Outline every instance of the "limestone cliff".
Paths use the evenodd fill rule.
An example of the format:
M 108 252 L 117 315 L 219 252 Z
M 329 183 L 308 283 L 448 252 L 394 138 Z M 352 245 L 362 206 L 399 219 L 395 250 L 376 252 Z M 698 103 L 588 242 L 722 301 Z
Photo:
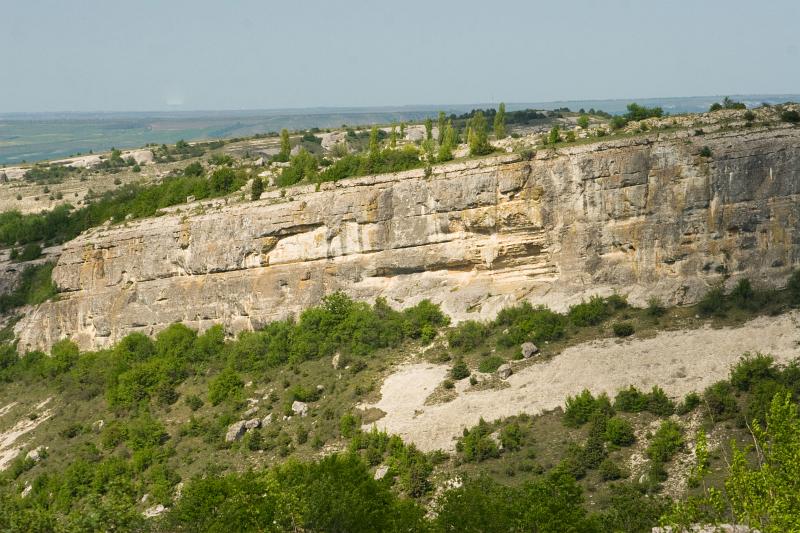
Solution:
M 21 349 L 45 347 L 68 335 L 84 348 L 106 346 L 133 330 L 152 334 L 176 320 L 201 329 L 220 322 L 233 332 L 298 313 L 328 293 L 340 289 L 361 300 L 384 296 L 394 306 L 406 306 L 428 297 L 457 319 L 491 317 L 498 309 L 523 299 L 561 309 L 594 293 L 621 292 L 639 304 L 654 295 L 669 303 L 689 303 L 728 273 L 730 282 L 747 275 L 755 284 L 780 285 L 798 261 L 800 226 L 800 128 L 782 127 L 765 130 L 741 130 L 694 136 L 687 132 L 649 135 L 537 153 L 531 160 L 509 155 L 437 166 L 427 178 L 423 170 L 354 179 L 338 182 L 265 193 L 260 201 L 212 204 L 171 212 L 161 217 L 94 229 L 66 244 L 53 275 L 62 296 L 31 311 L 16 327 Z M 711 149 L 711 157 L 700 155 L 704 145 Z

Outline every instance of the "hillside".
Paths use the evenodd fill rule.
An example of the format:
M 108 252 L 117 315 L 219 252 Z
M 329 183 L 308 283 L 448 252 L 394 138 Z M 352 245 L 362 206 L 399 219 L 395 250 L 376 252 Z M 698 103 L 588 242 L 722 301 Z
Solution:
M 139 531 L 648 531 L 659 524 L 743 523 L 769 531 L 788 530 L 798 491 L 792 468 L 767 470 L 798 450 L 800 276 L 797 244 L 800 137 L 791 105 L 670 117 L 633 105 L 624 120 L 597 113 L 510 114 L 507 129 L 481 143 L 474 139 L 483 115 L 444 117 L 435 123 L 297 133 L 208 144 L 145 148 L 147 161 L 126 160 L 121 153 L 103 155 L 96 166 L 65 172 L 48 165 L 0 184 L 0 199 L 45 185 L 30 176 L 52 178 L 48 190 L 77 192 L 83 203 L 39 212 L 36 201 L 0 217 L 4 281 L 0 305 L 0 529 L 34 531 L 134 530 Z M 745 510 L 746 490 L 761 503 Z M 764 497 L 776 485 L 785 500 Z M 775 485 L 747 484 L 760 475 Z

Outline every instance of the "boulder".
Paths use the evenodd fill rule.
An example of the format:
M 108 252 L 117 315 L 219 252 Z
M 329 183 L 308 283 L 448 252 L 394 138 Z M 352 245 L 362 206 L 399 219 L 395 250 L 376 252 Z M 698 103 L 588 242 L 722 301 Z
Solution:
M 513 372 L 511 366 L 508 364 L 502 364 L 497 370 L 497 375 L 502 379 L 507 379 Z
M 249 430 L 253 429 L 258 428 L 261 426 L 261 419 L 257 418 L 253 418 L 253 419 L 248 420 L 245 422 L 245 426 L 246 430 Z
M 308 406 L 306 403 L 298 401 L 294 401 L 291 407 L 293 412 L 297 415 L 302 416 L 306 416 L 308 411 Z
M 273 416 L 271 412 L 270 414 L 269 414 L 263 418 L 261 422 L 262 426 L 266 426 L 272 423 Z
M 521 345 L 521 349 L 522 353 L 524 359 L 528 359 L 539 352 L 539 348 L 534 344 L 530 342 L 526 342 Z
M 143 511 L 143 514 L 145 517 L 152 518 L 160 515 L 166 511 L 166 508 L 162 504 L 158 504 Z
M 40 461 L 41 459 L 45 457 L 48 448 L 42 445 L 31 450 L 27 453 L 26 457 L 31 460 L 35 463 Z
M 337 352 L 332 358 L 332 366 L 335 370 L 339 368 L 340 359 L 341 359 L 340 353 Z
M 380 465 L 376 470 L 374 474 L 374 479 L 377 480 L 383 479 L 389 471 L 389 467 L 386 465 Z
M 258 412 L 258 408 L 259 407 L 255 406 L 244 412 L 244 416 L 247 417 L 251 417 L 257 413 Z
M 247 421 L 242 420 L 234 423 L 230 426 L 226 434 L 225 438 L 226 442 L 232 442 L 238 440 L 243 436 L 247 429 L 246 426 Z

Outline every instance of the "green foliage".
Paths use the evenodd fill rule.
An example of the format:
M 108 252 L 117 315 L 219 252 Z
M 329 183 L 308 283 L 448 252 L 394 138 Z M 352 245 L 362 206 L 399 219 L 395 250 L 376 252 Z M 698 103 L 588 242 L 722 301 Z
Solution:
M 738 407 L 733 392 L 733 388 L 729 382 L 725 381 L 721 381 L 712 385 L 705 390 L 703 394 L 703 400 L 709 415 L 711 416 L 713 420 L 718 421 L 733 418 L 738 414 Z
M 611 495 L 605 503 L 607 507 L 600 515 L 598 531 L 637 533 L 650 533 L 654 524 L 658 523 L 659 518 L 667 511 L 669 503 L 667 499 L 647 494 L 646 488 L 642 484 L 625 482 L 610 485 Z
M 582 491 L 573 478 L 564 472 L 556 471 L 548 475 L 515 488 L 502 485 L 486 477 L 471 478 L 464 481 L 462 487 L 444 492 L 437 503 L 438 514 L 434 525 L 435 531 L 455 531 L 467 533 L 501 533 L 509 531 L 535 531 L 541 533 L 558 533 L 566 531 L 581 533 L 596 530 L 596 526 L 583 507 Z
M 15 288 L 12 292 L 0 295 L 0 314 L 5 313 L 11 309 L 25 305 L 36 305 L 52 298 L 57 294 L 57 288 L 51 278 L 54 263 L 43 263 L 45 264 L 28 266 L 23 270 L 20 280 Z
M 282 161 L 284 162 L 289 161 L 291 152 L 291 146 L 289 134 L 288 130 L 284 128 L 280 133 L 280 149 L 279 153 L 276 158 L 277 161 Z
M 724 291 L 722 286 L 714 286 L 708 290 L 698 303 L 698 309 L 700 313 L 706 316 L 715 315 L 724 315 L 727 308 Z
M 11 250 L 9 258 L 13 261 L 19 262 L 32 261 L 42 256 L 42 248 L 40 244 L 36 243 L 29 243 L 24 245 L 21 251 L 15 248 Z
M 684 415 L 692 411 L 701 404 L 701 399 L 699 395 L 695 392 L 689 392 L 685 397 L 683 401 L 676 407 L 675 412 L 679 415 Z
M 494 151 L 493 147 L 489 144 L 487 130 L 487 125 L 486 120 L 482 111 L 478 110 L 469 122 L 468 131 L 468 143 L 471 155 L 476 156 L 489 154 Z
M 654 107 L 650 108 L 633 103 L 627 105 L 626 119 L 630 121 L 637 121 L 649 118 L 659 118 L 663 116 L 663 109 L 660 107 Z
M 627 477 L 628 473 L 622 469 L 619 465 L 609 458 L 605 458 L 599 465 L 598 470 L 600 477 L 603 481 L 609 481 L 621 479 Z
M 632 323 L 623 321 L 614 323 L 612 327 L 614 334 L 618 337 L 626 337 L 632 335 L 636 331 Z
M 251 186 L 251 195 L 250 193 L 251 200 L 258 200 L 263 192 L 264 188 L 264 183 L 260 175 L 253 178 Z
M 439 150 L 437 157 L 437 161 L 444 162 L 449 161 L 453 159 L 453 149 L 456 143 L 456 135 L 451 122 L 448 121 L 444 128 L 443 133 L 441 133 L 442 141 L 441 139 Z
M 341 435 L 346 438 L 350 438 L 356 435 L 361 424 L 361 421 L 359 417 L 351 413 L 347 413 L 341 417 L 339 424 L 339 430 Z
M 671 420 L 664 420 L 655 433 L 646 450 L 646 454 L 653 462 L 662 463 L 668 462 L 684 445 L 683 431 L 679 424 Z
M 647 394 L 647 399 L 646 410 L 651 413 L 658 416 L 669 416 L 673 414 L 675 409 L 674 402 L 666 396 L 665 392 L 659 386 L 654 386 L 649 394 Z
M 698 154 L 702 157 L 709 158 L 711 158 L 713 154 L 709 146 L 703 146 Z
M 653 297 L 648 300 L 648 304 L 646 309 L 648 315 L 654 318 L 660 317 L 664 314 L 666 310 L 664 307 L 662 302 L 656 297 Z
M 528 341 L 539 343 L 560 339 L 565 335 L 567 322 L 564 316 L 554 312 L 542 306 L 534 307 L 527 301 L 516 306 L 505 308 L 499 312 L 494 322 L 494 327 L 508 329 L 508 333 L 502 334 L 499 340 L 500 345 L 508 347 L 518 345 Z
M 484 323 L 472 320 L 468 320 L 458 324 L 455 328 L 450 330 L 447 334 L 448 343 L 451 348 L 456 348 L 465 351 L 472 350 L 481 345 L 485 340 L 488 332 L 488 328 Z
M 244 385 L 242 380 L 232 367 L 227 367 L 210 382 L 208 392 L 208 398 L 212 405 L 218 405 L 227 399 L 236 400 L 240 398 Z
M 731 369 L 730 376 L 730 384 L 737 389 L 741 391 L 749 391 L 753 386 L 762 381 L 767 380 L 774 380 L 778 378 L 779 371 L 774 364 L 774 359 L 770 356 L 759 353 L 752 355 L 748 353 Z
M 605 299 L 599 296 L 592 296 L 588 302 L 584 302 L 571 306 L 568 313 L 569 320 L 577 326 L 587 326 L 601 324 L 610 314 L 609 307 Z
M 380 150 L 366 154 L 350 154 L 343 157 L 322 171 L 316 178 L 319 182 L 336 181 L 355 176 L 396 172 L 417 168 L 422 165 L 418 151 L 413 145 L 408 145 L 396 150 L 388 149 Z
M 800 123 L 800 112 L 793 110 L 784 110 L 780 116 L 782 121 L 795 124 Z
M 575 396 L 570 396 L 566 399 L 563 420 L 564 424 L 570 427 L 578 427 L 589 421 L 595 412 L 601 412 L 607 415 L 614 414 L 610 401 L 607 396 L 603 394 L 596 398 L 591 393 L 588 389 L 584 389 L 581 393 Z
M 189 177 L 200 177 L 204 175 L 205 171 L 203 166 L 199 161 L 195 161 L 186 166 L 183 171 L 184 176 Z
M 547 144 L 554 145 L 561 141 L 559 126 L 553 126 L 550 131 L 547 138 Z
M 615 409 L 624 412 L 640 412 L 645 410 L 647 406 L 647 395 L 638 390 L 637 388 L 631 385 L 628 388 L 620 390 L 615 397 L 614 405 Z
M 481 418 L 478 424 L 471 429 L 463 429 L 463 435 L 458 441 L 456 445 L 456 450 L 461 453 L 464 461 L 469 462 L 480 462 L 492 458 L 499 457 L 500 451 L 495 440 L 490 436 L 491 430 L 491 426 Z
M 635 437 L 633 427 L 631 423 L 624 419 L 615 417 L 611 417 L 606 423 L 605 432 L 604 436 L 606 441 L 617 446 L 631 446 L 635 441 Z
M 501 139 L 506 137 L 506 126 L 505 122 L 506 116 L 506 111 L 505 104 L 501 102 L 499 105 L 497 113 L 495 114 L 493 126 L 494 126 L 494 132 L 497 139 Z
M 300 149 L 296 156 L 291 158 L 290 165 L 284 168 L 276 180 L 276 184 L 281 187 L 291 186 L 303 180 L 311 181 L 316 180 L 318 164 L 317 158 L 305 149 Z
M 204 403 L 200 397 L 196 395 L 190 395 L 185 397 L 185 403 L 192 411 L 196 411 L 202 407 L 203 407 Z
M 588 129 L 590 122 L 589 117 L 586 115 L 581 115 L 577 120 L 577 125 L 583 129 Z
M 450 377 L 455 380 L 460 380 L 469 377 L 470 373 L 469 369 L 466 363 L 463 359 L 459 357 L 455 361 L 450 371 Z
M 520 425 L 516 422 L 512 422 L 502 427 L 500 431 L 500 442 L 504 451 L 516 451 L 522 448 L 525 441 L 525 433 Z
M 486 358 L 482 360 L 479 364 L 479 371 L 485 373 L 491 373 L 496 371 L 505 361 L 502 357 L 494 355 Z

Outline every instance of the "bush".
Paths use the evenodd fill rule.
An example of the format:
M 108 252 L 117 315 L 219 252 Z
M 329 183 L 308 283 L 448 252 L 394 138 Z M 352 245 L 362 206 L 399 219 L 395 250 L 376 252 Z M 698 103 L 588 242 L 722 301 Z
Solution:
M 712 153 L 711 149 L 707 146 L 703 146 L 698 154 L 702 157 L 709 158 L 711 158 L 713 154 Z
M 719 421 L 732 418 L 736 416 L 738 412 L 738 407 L 733 392 L 733 388 L 729 382 L 725 381 L 720 381 L 709 387 L 704 391 L 703 397 L 708 413 L 712 416 L 715 421 Z
M 757 294 L 750 282 L 747 278 L 742 278 L 737 284 L 731 292 L 729 298 L 735 307 L 746 310 L 753 310 L 758 307 Z
M 789 297 L 790 303 L 795 306 L 800 305 L 800 271 L 794 271 L 789 278 L 786 287 Z
M 633 334 L 635 330 L 633 325 L 629 322 L 618 322 L 613 324 L 612 328 L 614 333 L 618 337 L 625 337 L 629 336 Z
M 652 297 L 648 300 L 648 304 L 646 310 L 648 315 L 654 318 L 662 316 L 666 310 L 661 301 L 656 297 Z
M 482 344 L 486 338 L 488 329 L 483 323 L 472 320 L 468 320 L 461 323 L 453 329 L 449 331 L 447 335 L 449 346 L 452 348 L 457 348 L 463 351 L 473 350 Z
M 730 376 L 730 383 L 737 389 L 741 391 L 748 391 L 761 381 L 777 379 L 779 374 L 778 370 L 774 365 L 774 360 L 772 357 L 758 353 L 754 356 L 748 354 L 731 369 Z
M 563 421 L 565 425 L 572 427 L 578 427 L 589 421 L 592 415 L 596 412 L 602 412 L 608 414 L 613 414 L 610 402 L 607 396 L 604 394 L 595 399 L 589 390 L 584 389 L 581 393 L 573 397 L 571 396 L 567 398 L 565 404 Z
M 794 123 L 800 123 L 800 113 L 795 110 L 786 110 L 781 113 L 781 120 L 785 122 Z
M 519 305 L 501 310 L 494 322 L 494 327 L 506 327 L 509 331 L 503 334 L 498 341 L 500 345 L 506 347 L 517 346 L 528 341 L 539 343 L 560 339 L 566 334 L 566 321 L 564 316 L 550 310 L 543 306 L 533 307 L 527 301 Z
M 196 395 L 188 395 L 184 400 L 186 404 L 192 411 L 196 411 L 202 407 L 204 403 L 200 397 Z
M 219 375 L 210 382 L 208 392 L 208 398 L 212 405 L 216 406 L 226 400 L 234 400 L 239 398 L 244 387 L 244 383 L 236 372 L 230 367 L 226 367 Z
M 619 446 L 630 446 L 636 441 L 632 424 L 626 420 L 619 418 L 613 417 L 606 422 L 605 435 L 605 439 L 612 444 Z
M 490 436 L 491 430 L 489 425 L 481 418 L 476 426 L 471 429 L 464 429 L 463 435 L 458 441 L 456 445 L 456 450 L 462 454 L 463 458 L 466 462 L 480 462 L 487 459 L 498 457 L 500 453 L 496 441 Z
M 568 314 L 569 319 L 577 326 L 587 326 L 600 324 L 610 315 L 607 303 L 602 297 L 596 296 L 592 296 L 588 302 L 583 302 L 570 307 Z
M 663 390 L 659 386 L 654 386 L 650 393 L 647 394 L 647 403 L 646 410 L 651 413 L 658 416 L 668 416 L 674 414 L 675 406 L 673 401 L 667 397 Z
M 701 399 L 699 395 L 695 392 L 691 392 L 686 395 L 684 399 L 676 408 L 676 413 L 679 415 L 684 415 L 694 410 L 701 403 Z
M 521 427 L 517 422 L 513 422 L 504 426 L 500 432 L 500 441 L 504 450 L 513 451 L 519 450 L 523 444 L 525 436 Z
M 678 451 L 683 448 L 684 442 L 682 428 L 675 422 L 671 420 L 664 420 L 658 428 L 646 450 L 647 456 L 653 461 L 659 463 L 664 463 L 669 461 L 674 455 Z
M 0 314 L 5 313 L 11 309 L 25 305 L 37 305 L 53 297 L 57 294 L 57 288 L 52 281 L 51 276 L 54 265 L 52 262 L 39 265 L 27 266 L 23 271 L 17 286 L 12 292 L 0 295 Z
M 626 389 L 620 390 L 615 397 L 614 404 L 615 409 L 624 412 L 630 412 L 632 413 L 644 411 L 647 407 L 647 395 L 638 390 L 637 388 L 631 385 Z
M 480 372 L 487 373 L 491 373 L 496 371 L 501 365 L 505 363 L 505 360 L 499 356 L 495 356 L 488 357 L 481 361 L 478 368 Z
M 717 286 L 710 288 L 698 303 L 698 309 L 700 313 L 707 316 L 714 315 L 724 315 L 726 309 L 726 305 L 724 292 L 722 286 Z
M 451 378 L 455 380 L 460 380 L 466 378 L 470 376 L 470 372 L 468 367 L 465 361 L 461 358 L 457 358 L 452 367 L 450 373 Z
M 602 481 L 608 481 L 621 479 L 627 477 L 628 474 L 619 466 L 609 458 L 604 459 L 598 467 L 598 472 Z

